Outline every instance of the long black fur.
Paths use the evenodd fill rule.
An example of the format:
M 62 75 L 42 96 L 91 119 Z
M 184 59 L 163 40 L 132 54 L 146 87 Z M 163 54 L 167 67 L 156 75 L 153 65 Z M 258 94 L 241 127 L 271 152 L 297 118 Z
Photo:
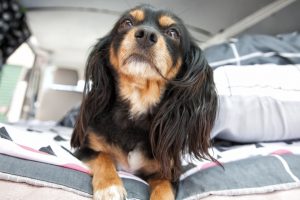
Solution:
M 213 159 L 208 152 L 210 145 L 210 133 L 215 119 L 217 106 L 217 97 L 213 80 L 213 74 L 212 70 L 205 59 L 199 47 L 195 44 L 187 31 L 181 21 L 177 18 L 183 29 L 181 53 L 183 62 L 179 72 L 175 78 L 169 81 L 160 103 L 154 108 L 146 114 L 142 115 L 137 118 L 129 118 L 129 104 L 121 99 L 117 86 L 118 82 L 118 74 L 116 73 L 109 60 L 109 46 L 113 42 L 115 29 L 105 37 L 99 40 L 98 44 L 95 46 L 88 59 L 85 75 L 86 83 L 80 113 L 74 131 L 71 142 L 71 146 L 76 148 L 83 149 L 87 148 L 89 142 L 86 138 L 87 130 L 92 130 L 98 134 L 105 137 L 110 144 L 116 145 L 128 153 L 132 150 L 139 144 L 149 159 L 157 159 L 161 164 L 160 176 L 172 180 L 178 180 L 180 174 L 181 168 L 180 158 L 182 154 L 189 153 L 198 158 L 208 158 Z M 149 8 L 143 8 L 150 12 Z
M 151 146 L 153 150 L 154 157 L 162 162 L 162 172 L 168 177 L 179 177 L 181 166 L 180 159 L 182 154 L 188 153 L 198 158 L 209 158 L 215 160 L 207 153 L 210 146 L 210 133 L 216 116 L 217 98 L 213 81 L 213 74 L 211 69 L 204 57 L 199 47 L 193 43 L 187 51 L 187 56 L 185 62 L 179 75 L 176 79 L 174 84 L 171 83 L 163 99 L 158 112 L 157 112 L 151 125 L 150 134 Z M 175 163 L 173 171 L 169 171 L 171 162 Z

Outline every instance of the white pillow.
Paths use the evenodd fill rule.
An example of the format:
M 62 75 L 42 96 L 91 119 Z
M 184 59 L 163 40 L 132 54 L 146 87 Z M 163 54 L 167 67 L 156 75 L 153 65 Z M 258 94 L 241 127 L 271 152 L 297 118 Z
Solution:
M 286 140 L 300 138 L 300 65 L 285 65 L 265 64 L 263 65 L 237 66 L 226 66 L 218 68 L 214 71 L 214 78 L 219 96 L 219 108 L 215 125 L 212 131 L 212 137 L 216 137 L 237 142 L 252 142 L 265 141 Z

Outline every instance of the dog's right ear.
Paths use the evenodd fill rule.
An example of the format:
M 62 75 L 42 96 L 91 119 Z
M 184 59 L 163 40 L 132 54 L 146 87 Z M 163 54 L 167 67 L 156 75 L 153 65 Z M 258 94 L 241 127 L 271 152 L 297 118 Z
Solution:
M 114 91 L 112 74 L 110 68 L 108 59 L 109 57 L 109 47 L 111 39 L 109 36 L 103 37 L 105 38 L 100 39 L 93 49 L 88 58 L 85 71 L 85 83 L 82 101 L 79 114 L 76 121 L 71 140 L 71 146 L 75 148 L 79 147 L 83 144 L 85 136 L 88 126 L 93 124 L 95 120 L 100 114 L 102 112 L 109 107 L 109 103 L 112 96 L 112 92 Z

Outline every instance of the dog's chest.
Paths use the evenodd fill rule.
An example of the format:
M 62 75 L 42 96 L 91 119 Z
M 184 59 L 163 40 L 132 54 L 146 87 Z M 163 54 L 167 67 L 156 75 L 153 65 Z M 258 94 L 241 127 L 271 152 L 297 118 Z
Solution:
M 121 79 L 120 82 L 120 94 L 123 99 L 128 101 L 130 109 L 129 107 L 131 117 L 138 116 L 147 112 L 154 106 L 157 105 L 160 101 L 163 90 L 160 82 L 156 81 L 143 81 L 139 82 L 126 79 Z
M 126 163 L 118 162 L 117 167 L 119 170 L 123 170 L 129 172 L 133 174 L 142 174 L 147 175 L 158 171 L 159 170 L 159 166 L 157 161 L 150 159 L 145 156 L 143 151 L 139 148 L 136 148 L 128 153 L 127 156 L 127 161 Z
M 119 167 L 126 171 L 133 173 L 137 172 L 138 171 L 145 165 L 144 159 L 145 161 L 143 153 L 140 150 L 136 149 L 128 153 L 127 158 L 127 166 L 124 166 L 120 165 Z

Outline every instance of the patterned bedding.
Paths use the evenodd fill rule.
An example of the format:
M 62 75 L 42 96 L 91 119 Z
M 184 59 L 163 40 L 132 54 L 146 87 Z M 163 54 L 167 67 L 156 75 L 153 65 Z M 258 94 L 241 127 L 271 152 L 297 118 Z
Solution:
M 268 64 L 286 65 L 291 64 L 300 64 L 300 32 L 294 32 L 292 33 L 288 33 L 275 36 L 267 35 L 243 35 L 238 38 L 234 38 L 227 42 L 207 48 L 204 51 L 205 56 L 209 63 L 211 67 L 215 69 L 222 66 L 231 65 L 241 66 L 245 65 Z
M 223 168 L 209 161 L 201 160 L 196 160 L 187 156 L 182 157 L 184 172 L 181 176 L 177 192 L 177 200 L 189 200 L 200 199 L 212 195 L 226 195 L 224 196 L 268 193 L 274 191 L 288 190 L 300 187 L 300 140 L 294 140 L 283 142 L 239 144 L 215 139 L 214 146 L 211 150 L 212 154 L 222 163 Z M 40 186 L 51 188 L 57 188 L 74 193 L 83 197 L 91 197 L 92 192 L 90 183 L 91 179 L 88 168 L 71 154 L 72 150 L 69 145 L 71 129 L 58 127 L 44 128 L 43 130 L 24 127 L 20 128 L 0 123 L 0 179 L 26 183 L 31 185 Z M 148 199 L 149 195 L 148 186 L 143 180 L 126 172 L 119 171 L 128 193 L 128 199 Z

